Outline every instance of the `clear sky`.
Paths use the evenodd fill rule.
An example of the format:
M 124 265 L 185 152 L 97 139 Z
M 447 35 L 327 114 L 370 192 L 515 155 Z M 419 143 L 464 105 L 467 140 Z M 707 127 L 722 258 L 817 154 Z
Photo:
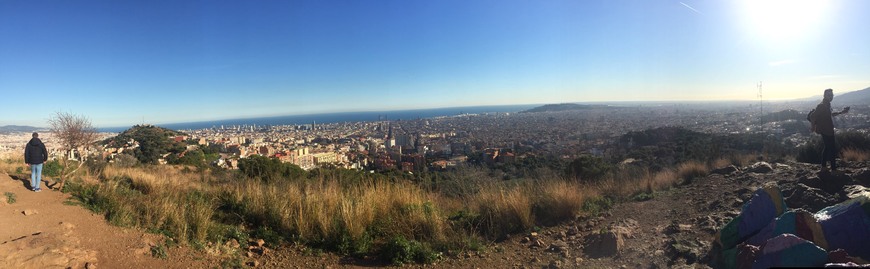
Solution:
M 384 1 L 52 1 L 0 0 L 0 124 L 46 126 L 46 119 L 57 110 L 88 116 L 97 127 L 133 125 L 140 122 L 167 123 L 261 116 L 487 105 L 606 101 L 715 100 L 757 99 L 756 83 L 763 81 L 765 98 L 782 99 L 814 96 L 831 87 L 838 93 L 870 87 L 870 21 L 867 16 L 870 1 L 858 0 L 618 1 L 406 0 Z

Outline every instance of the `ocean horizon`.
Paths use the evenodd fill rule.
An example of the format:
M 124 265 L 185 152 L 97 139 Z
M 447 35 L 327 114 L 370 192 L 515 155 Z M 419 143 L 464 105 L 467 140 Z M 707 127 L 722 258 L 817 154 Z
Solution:
M 297 125 L 317 123 L 365 122 L 383 120 L 408 120 L 446 116 L 452 116 L 464 114 L 497 113 L 511 113 L 518 112 L 539 106 L 539 104 L 529 104 L 525 105 L 512 105 L 478 106 L 422 109 L 383 111 L 344 112 L 262 117 L 243 118 L 177 123 L 153 124 L 153 125 L 175 130 L 194 130 L 223 127 L 246 125 L 270 126 L 289 125 Z M 133 126 L 121 127 L 113 127 L 97 128 L 101 132 L 121 132 Z

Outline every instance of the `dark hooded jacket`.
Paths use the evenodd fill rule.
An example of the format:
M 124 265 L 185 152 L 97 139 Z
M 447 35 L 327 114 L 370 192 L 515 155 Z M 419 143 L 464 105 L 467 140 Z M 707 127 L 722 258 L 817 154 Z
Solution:
M 32 138 L 28 143 L 25 148 L 25 154 L 24 152 L 25 163 L 30 164 L 41 164 L 48 160 L 48 153 L 45 146 L 42 141 L 38 138 Z

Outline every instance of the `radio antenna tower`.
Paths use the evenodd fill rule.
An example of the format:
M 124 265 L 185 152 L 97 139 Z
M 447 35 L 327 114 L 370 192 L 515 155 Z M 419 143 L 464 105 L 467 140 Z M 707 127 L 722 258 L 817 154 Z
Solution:
M 759 106 L 760 111 L 759 118 L 760 122 L 759 131 L 761 135 L 762 143 L 762 158 L 766 159 L 766 138 L 763 129 L 764 122 L 763 113 L 763 102 L 762 85 L 762 81 L 759 81 L 757 85 L 758 90 Z

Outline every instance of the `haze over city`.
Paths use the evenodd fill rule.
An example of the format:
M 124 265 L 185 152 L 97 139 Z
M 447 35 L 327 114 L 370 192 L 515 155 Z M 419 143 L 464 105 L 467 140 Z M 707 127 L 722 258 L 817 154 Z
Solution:
M 298 1 L 243 2 L 223 1 L 152 1 L 145 3 L 105 1 L 0 1 L 0 88 L 6 101 L 0 108 L 0 124 L 43 126 L 54 111 L 66 111 L 88 116 L 96 126 L 124 126 L 142 122 L 167 123 L 281 115 L 493 105 L 581 102 L 689 100 L 757 100 L 757 82 L 764 81 L 764 99 L 786 99 L 816 96 L 825 88 L 834 88 L 838 93 L 863 89 L 870 85 L 870 48 L 863 11 L 870 10 L 870 3 L 863 1 L 688 1 L 645 2 L 639 1 L 394 1 L 372 2 Z

